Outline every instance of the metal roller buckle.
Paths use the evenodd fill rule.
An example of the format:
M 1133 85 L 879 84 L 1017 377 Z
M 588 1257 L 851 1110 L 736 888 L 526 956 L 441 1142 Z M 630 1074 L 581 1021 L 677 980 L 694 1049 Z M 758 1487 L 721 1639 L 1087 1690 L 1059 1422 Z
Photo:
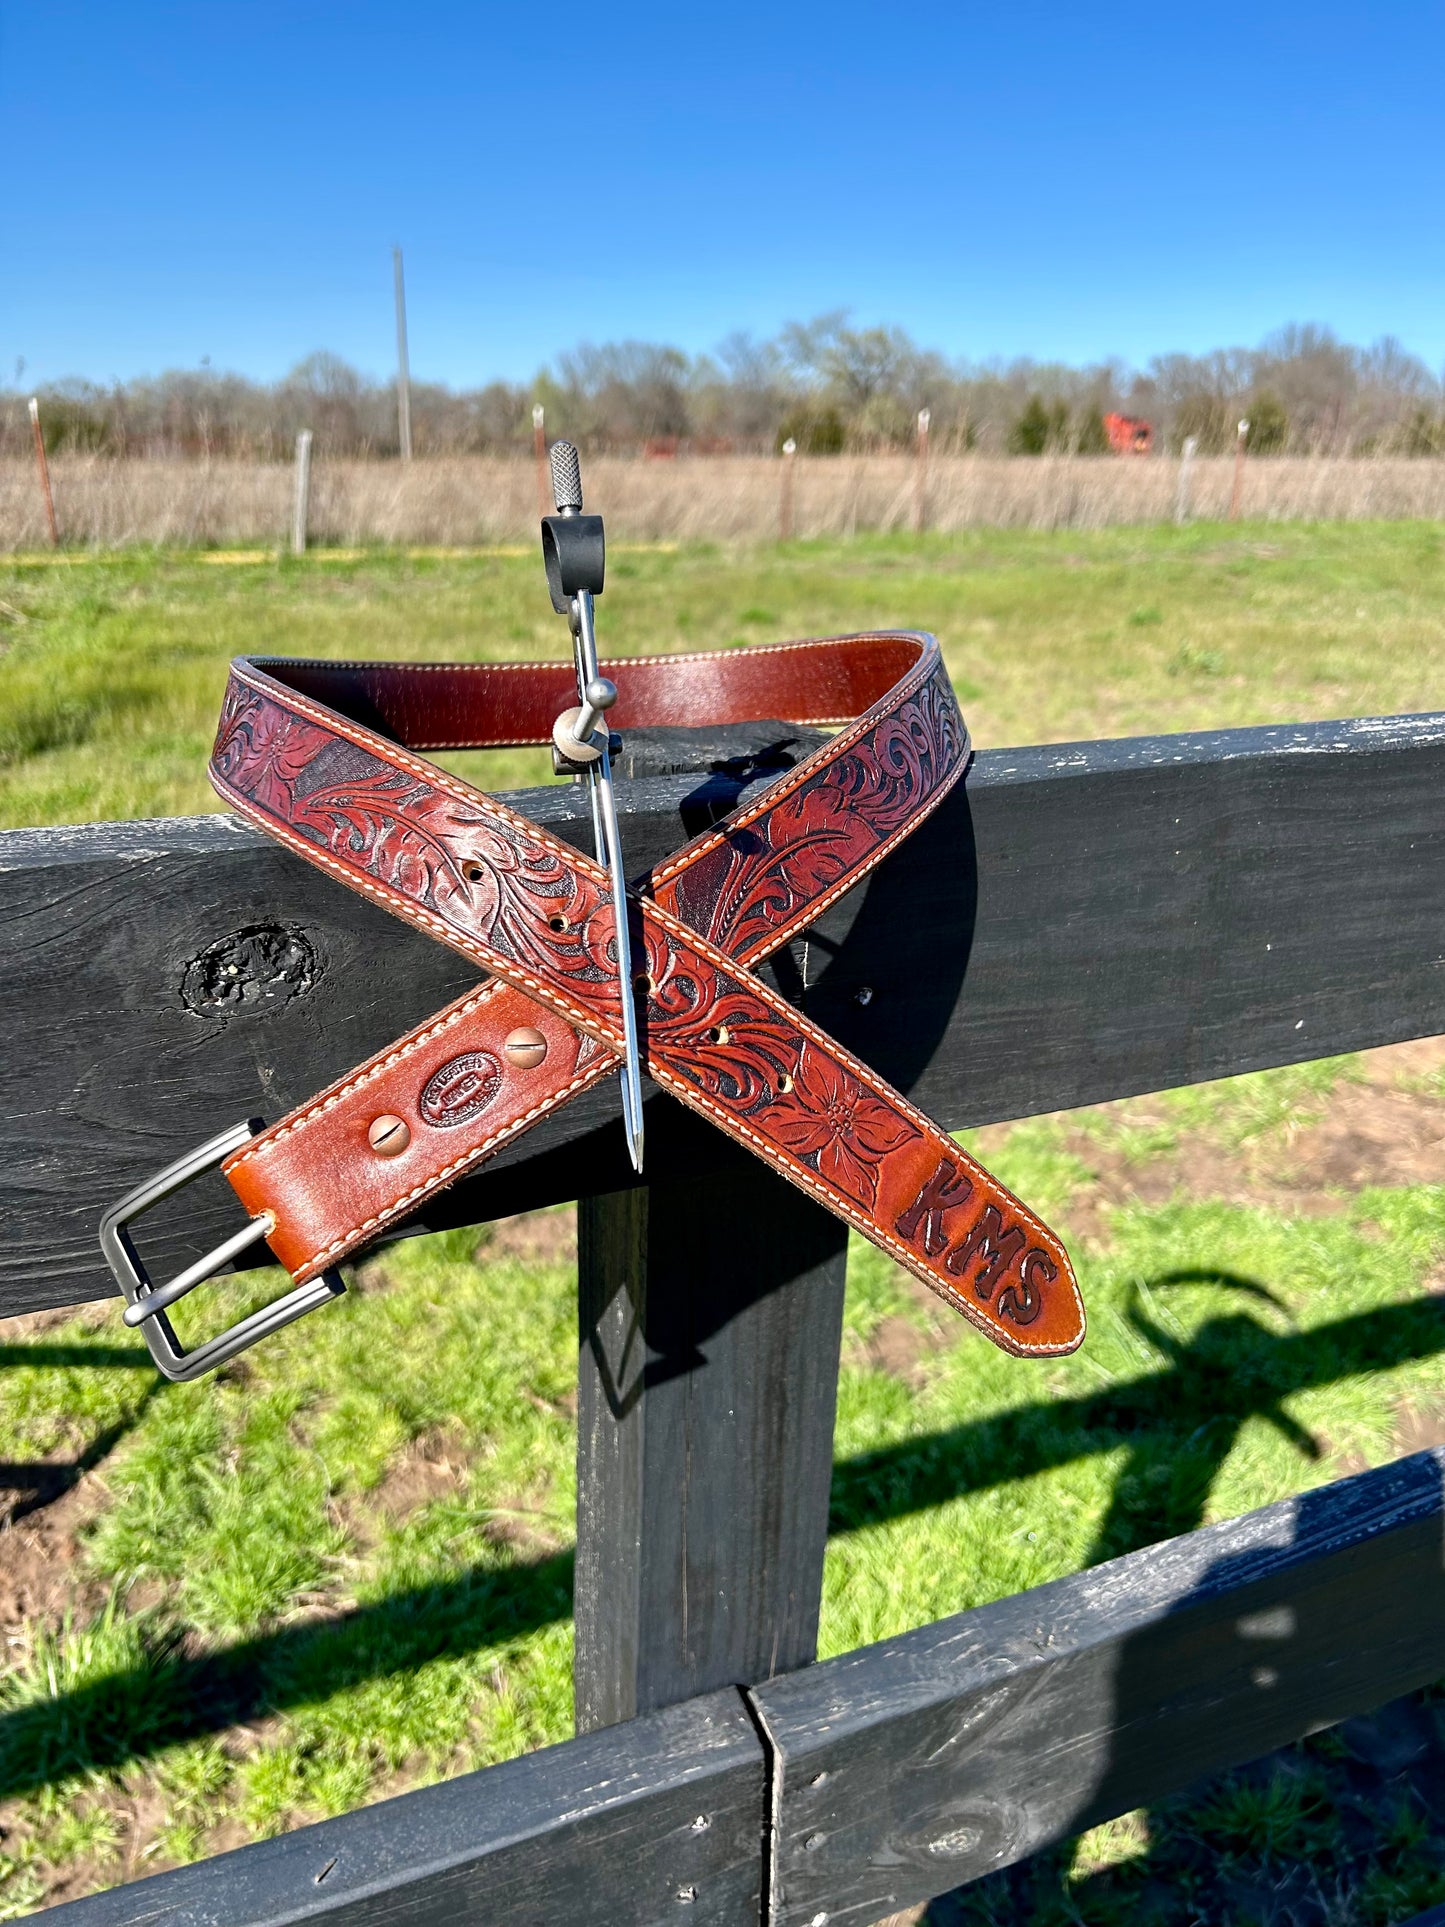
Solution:
M 290 1292 L 189 1351 L 182 1347 L 166 1313 L 168 1308 L 270 1233 L 274 1225 L 268 1213 L 256 1218 L 166 1283 L 154 1285 L 130 1237 L 129 1226 L 143 1213 L 214 1168 L 249 1141 L 259 1127 L 248 1121 L 233 1127 L 180 1158 L 128 1194 L 102 1217 L 100 1236 L 102 1250 L 126 1301 L 125 1324 L 142 1331 L 158 1369 L 171 1381 L 189 1382 L 212 1370 L 250 1346 L 345 1291 L 344 1282 L 334 1269 Z

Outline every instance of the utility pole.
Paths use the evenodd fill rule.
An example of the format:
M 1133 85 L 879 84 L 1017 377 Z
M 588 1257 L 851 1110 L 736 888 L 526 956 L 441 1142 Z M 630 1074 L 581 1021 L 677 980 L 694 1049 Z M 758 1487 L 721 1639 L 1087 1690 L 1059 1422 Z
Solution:
M 782 444 L 782 463 L 780 483 L 779 536 L 782 541 L 791 541 L 793 530 L 793 499 L 794 465 L 797 445 L 794 438 L 790 437 Z
M 393 250 L 398 366 L 397 382 L 399 440 L 401 457 L 405 462 L 412 459 L 412 444 L 407 336 L 402 251 L 397 245 Z

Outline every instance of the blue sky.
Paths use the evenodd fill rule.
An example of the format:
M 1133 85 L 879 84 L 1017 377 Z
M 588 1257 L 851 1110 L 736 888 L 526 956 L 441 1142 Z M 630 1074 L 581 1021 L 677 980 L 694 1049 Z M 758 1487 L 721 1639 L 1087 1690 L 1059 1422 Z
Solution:
M 1445 362 L 1445 237 L 1442 233 L 1445 13 L 1443 5 L 955 6 L 816 4 L 558 7 L 245 0 L 169 6 L 146 0 L 0 0 L 0 129 L 7 186 L 0 208 L 0 383 L 82 373 L 101 380 L 201 362 L 272 378 L 313 348 L 331 347 L 374 374 L 392 366 L 391 245 L 405 246 L 414 375 L 459 384 L 526 375 L 577 340 L 640 337 L 702 350 L 736 327 L 768 334 L 788 319 L 846 307 L 860 323 L 895 322 L 952 355 L 1096 359 L 1253 341 L 1287 319 L 1324 321 L 1354 341 L 1393 332 L 1437 369 Z

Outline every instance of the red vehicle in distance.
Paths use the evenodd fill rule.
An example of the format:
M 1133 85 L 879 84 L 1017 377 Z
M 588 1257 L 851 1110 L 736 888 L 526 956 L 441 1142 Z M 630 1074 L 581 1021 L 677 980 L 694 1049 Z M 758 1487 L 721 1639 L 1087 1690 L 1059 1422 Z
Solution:
M 1146 420 L 1111 412 L 1102 417 L 1111 452 L 1122 455 L 1145 454 L 1152 452 L 1153 442 L 1153 425 Z

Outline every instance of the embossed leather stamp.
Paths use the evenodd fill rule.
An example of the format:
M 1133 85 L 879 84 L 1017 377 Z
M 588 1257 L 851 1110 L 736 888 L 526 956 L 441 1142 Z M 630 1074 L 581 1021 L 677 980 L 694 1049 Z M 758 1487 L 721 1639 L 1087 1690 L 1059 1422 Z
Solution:
M 418 1108 L 424 1121 L 435 1128 L 453 1128 L 468 1123 L 494 1102 L 502 1087 L 503 1075 L 501 1064 L 486 1052 L 473 1050 L 463 1053 L 446 1063 L 429 1078 L 421 1093 Z

